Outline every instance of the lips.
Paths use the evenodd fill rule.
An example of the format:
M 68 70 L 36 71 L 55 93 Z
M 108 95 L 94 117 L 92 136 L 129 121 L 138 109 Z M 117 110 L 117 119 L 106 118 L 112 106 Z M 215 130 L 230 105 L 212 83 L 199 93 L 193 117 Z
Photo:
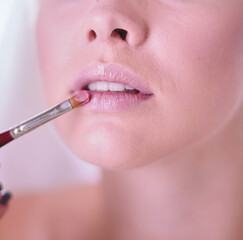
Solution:
M 151 98 L 153 94 L 149 88 L 142 79 L 132 72 L 121 66 L 116 64 L 110 64 L 92 63 L 92 64 L 85 66 L 78 75 L 78 76 L 74 81 L 71 87 L 72 94 L 76 94 L 80 91 L 87 90 L 90 95 L 91 99 L 89 103 L 84 106 L 84 108 L 89 108 L 93 110 L 104 111 L 118 111 L 127 110 L 136 106 L 142 103 Z M 98 90 L 94 90 L 93 88 L 89 89 L 89 86 L 99 85 L 108 85 L 114 86 L 117 84 L 124 85 L 125 87 L 125 91 L 107 91 L 107 86 L 106 89 L 101 89 L 97 87 Z

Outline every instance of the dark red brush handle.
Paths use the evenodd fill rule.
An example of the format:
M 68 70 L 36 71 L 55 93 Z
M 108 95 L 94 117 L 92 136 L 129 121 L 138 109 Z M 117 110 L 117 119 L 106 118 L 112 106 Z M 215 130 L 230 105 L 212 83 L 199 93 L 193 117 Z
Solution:
M 8 143 L 12 141 L 13 139 L 12 134 L 11 136 L 10 131 L 6 131 L 8 132 L 1 133 L 0 136 L 0 147 L 1 147 Z

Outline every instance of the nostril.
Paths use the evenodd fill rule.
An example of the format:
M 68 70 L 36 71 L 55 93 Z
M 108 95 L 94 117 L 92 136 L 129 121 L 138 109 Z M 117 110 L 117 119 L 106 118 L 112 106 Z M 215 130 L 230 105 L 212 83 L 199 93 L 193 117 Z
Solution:
M 127 34 L 128 32 L 126 30 L 120 29 L 117 29 L 113 30 L 113 31 L 111 35 L 113 37 L 117 37 L 117 36 L 121 38 L 122 40 L 126 40 Z
M 93 30 L 92 29 L 89 33 L 88 37 L 90 42 L 91 41 L 92 41 L 96 39 L 97 35 L 95 31 Z

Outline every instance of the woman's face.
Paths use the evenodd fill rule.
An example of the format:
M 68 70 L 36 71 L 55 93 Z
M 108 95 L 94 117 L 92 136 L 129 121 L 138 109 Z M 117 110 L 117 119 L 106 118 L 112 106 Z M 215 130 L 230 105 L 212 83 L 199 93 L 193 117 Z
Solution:
M 82 159 L 109 168 L 129 168 L 155 161 L 200 141 L 222 127 L 235 112 L 242 100 L 243 84 L 241 77 L 243 73 L 243 0 L 98 0 L 41 0 L 41 7 L 37 24 L 37 35 L 40 64 L 46 95 L 50 105 L 56 104 L 64 100 L 91 82 L 97 91 L 92 91 L 90 103 L 67 114 L 56 121 L 59 131 L 72 150 Z M 122 83 L 140 91 L 139 93 L 127 92 L 100 93 L 101 88 L 107 90 L 107 81 Z M 116 88 L 125 86 L 110 84 L 110 90 L 123 91 Z

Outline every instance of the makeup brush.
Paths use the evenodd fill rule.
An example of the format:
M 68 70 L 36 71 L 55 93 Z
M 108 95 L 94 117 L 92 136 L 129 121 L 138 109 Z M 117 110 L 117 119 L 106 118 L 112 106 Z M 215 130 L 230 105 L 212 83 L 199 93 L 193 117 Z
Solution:
M 76 95 L 69 99 L 43 112 L 18 125 L 5 132 L 0 134 L 0 147 L 1 147 L 15 139 L 31 131 L 52 120 L 72 110 L 77 107 L 89 102 L 90 98 L 88 92 L 86 91 L 81 91 Z

